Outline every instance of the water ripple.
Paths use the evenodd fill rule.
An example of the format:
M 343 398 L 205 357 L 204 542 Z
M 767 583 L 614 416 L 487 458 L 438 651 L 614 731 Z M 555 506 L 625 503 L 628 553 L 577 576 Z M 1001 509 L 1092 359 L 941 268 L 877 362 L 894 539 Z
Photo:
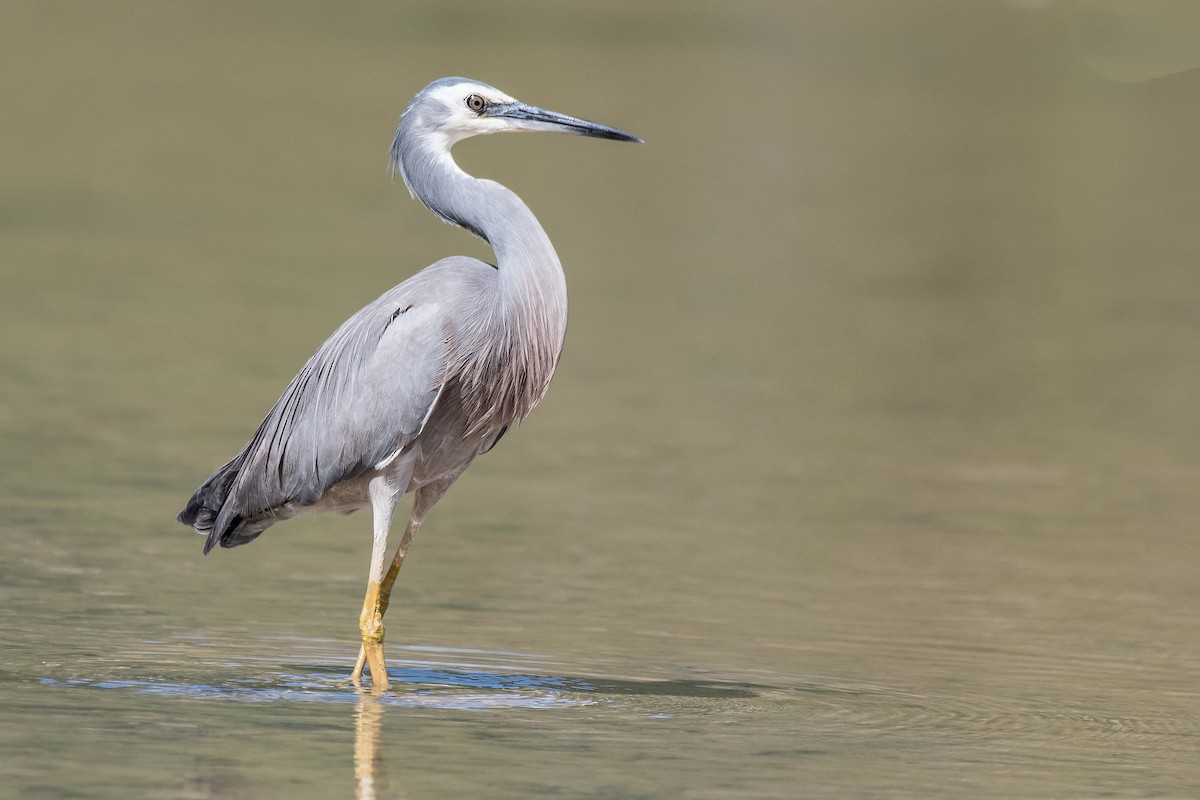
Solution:
M 803 733 L 868 738 L 901 735 L 997 739 L 1050 737 L 1063 740 L 1192 746 L 1200 736 L 1200 719 L 1194 715 L 1138 716 L 1125 709 L 1061 700 L 1049 702 L 1034 697 L 985 695 L 965 692 L 928 693 L 890 685 L 767 674 L 754 675 L 752 680 L 679 678 L 607 677 L 600 668 L 561 664 L 549 656 L 493 651 L 398 647 L 412 658 L 389 660 L 390 691 L 375 698 L 382 705 L 457 710 L 612 708 L 618 715 L 657 718 L 716 718 L 728 722 L 769 718 Z M 347 664 L 319 641 L 293 642 L 292 661 L 286 664 L 224 649 L 213 659 L 166 663 L 157 645 L 130 655 L 134 676 L 99 668 L 91 674 L 45 676 L 35 682 L 45 686 L 133 693 L 146 696 L 254 703 L 356 704 L 368 693 L 347 681 Z
M 475 656 L 469 661 L 438 661 L 430 659 L 393 660 L 389 666 L 390 691 L 377 698 L 382 704 L 469 710 L 508 708 L 563 708 L 616 703 L 626 698 L 640 704 L 678 706 L 713 703 L 718 707 L 729 701 L 745 701 L 757 696 L 752 687 L 728 683 L 687 680 L 661 681 L 586 677 L 526 671 L 532 665 L 544 665 L 545 657 L 512 653 L 432 650 L 429 655 Z M 253 658 L 197 664 L 203 675 L 159 677 L 96 676 L 44 677 L 36 682 L 46 686 L 133 692 L 140 695 L 254 702 L 358 703 L 365 691 L 348 682 L 346 664 L 317 657 L 314 663 L 284 664 L 261 670 Z M 211 681 L 213 670 L 244 670 L 253 663 L 257 677 Z M 152 649 L 132 654 L 145 663 L 153 661 Z

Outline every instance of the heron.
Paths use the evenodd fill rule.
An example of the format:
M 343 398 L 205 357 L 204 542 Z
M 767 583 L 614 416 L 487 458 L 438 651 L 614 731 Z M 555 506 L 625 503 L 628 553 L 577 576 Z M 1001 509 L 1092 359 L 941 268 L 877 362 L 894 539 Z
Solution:
M 440 219 L 482 238 L 494 251 L 496 264 L 461 256 L 442 259 L 413 275 L 352 315 L 322 345 L 295 376 L 242 450 L 202 483 L 177 518 L 205 537 L 203 552 L 247 544 L 276 523 L 304 513 L 372 508 L 373 540 L 366 592 L 359 619 L 360 649 L 350 678 L 359 686 L 367 668 L 374 688 L 387 689 L 383 620 L 396 579 L 414 538 L 430 511 L 478 456 L 492 449 L 509 428 L 520 423 L 544 396 L 558 363 L 566 329 L 567 297 L 564 273 L 554 247 L 533 213 L 515 193 L 495 181 L 475 178 L 460 169 L 450 154 L 453 144 L 472 136 L 510 131 L 548 131 L 637 143 L 640 138 L 609 126 L 526 104 L 485 83 L 453 76 L 433 81 L 413 98 L 402 113 L 390 149 L 391 173 L 400 175 L 410 194 Z M 413 494 L 407 525 L 390 564 L 385 564 L 392 519 L 400 498 Z

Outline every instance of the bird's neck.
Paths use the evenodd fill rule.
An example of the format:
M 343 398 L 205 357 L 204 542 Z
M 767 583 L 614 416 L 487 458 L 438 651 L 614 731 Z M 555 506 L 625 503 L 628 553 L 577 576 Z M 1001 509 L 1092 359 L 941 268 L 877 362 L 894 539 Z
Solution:
M 461 170 L 446 151 L 434 152 L 404 164 L 405 180 L 413 194 L 436 215 L 447 222 L 464 228 L 482 238 L 492 246 L 497 258 L 499 300 L 502 309 L 516 315 L 534 315 L 527 322 L 538 324 L 547 334 L 565 328 L 566 302 L 565 277 L 555 249 L 535 216 L 516 194 L 495 181 L 474 178 Z
M 417 198 L 442 219 L 476 233 L 493 247 L 498 262 L 494 296 L 481 298 L 477 320 L 464 331 L 465 359 L 460 381 L 464 399 L 475 422 L 472 430 L 498 433 L 523 419 L 543 396 L 554 373 L 565 335 L 567 311 L 565 279 L 557 254 L 532 212 L 513 192 L 493 181 L 473 178 L 457 167 L 446 147 L 418 149 L 415 153 L 400 152 L 399 162 L 406 183 Z M 405 136 L 396 137 L 403 147 Z

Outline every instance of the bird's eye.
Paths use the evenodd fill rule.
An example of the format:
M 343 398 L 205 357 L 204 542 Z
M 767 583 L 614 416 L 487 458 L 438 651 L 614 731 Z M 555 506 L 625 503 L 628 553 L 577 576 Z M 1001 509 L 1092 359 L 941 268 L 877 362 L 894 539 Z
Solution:
M 477 114 L 482 112 L 487 108 L 488 104 L 484 98 L 477 94 L 472 94 L 467 97 L 465 101 L 468 108 Z

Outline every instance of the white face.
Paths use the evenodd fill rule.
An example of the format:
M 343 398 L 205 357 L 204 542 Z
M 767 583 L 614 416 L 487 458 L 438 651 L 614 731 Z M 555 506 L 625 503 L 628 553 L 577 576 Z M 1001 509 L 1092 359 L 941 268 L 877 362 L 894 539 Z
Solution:
M 449 115 L 439 126 L 440 131 L 449 138 L 452 143 L 471 136 L 495 133 L 516 128 L 515 120 L 482 116 L 470 107 L 472 102 L 478 106 L 478 99 L 482 99 L 488 106 L 515 103 L 515 99 L 492 87 L 472 82 L 463 82 L 457 84 L 442 86 L 430 92 L 429 97 L 438 101 L 449 109 Z

